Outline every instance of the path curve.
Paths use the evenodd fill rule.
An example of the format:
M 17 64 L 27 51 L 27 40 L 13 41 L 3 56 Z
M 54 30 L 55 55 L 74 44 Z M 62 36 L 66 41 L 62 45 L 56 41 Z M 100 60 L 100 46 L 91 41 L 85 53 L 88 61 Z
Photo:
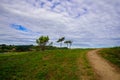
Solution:
M 90 61 L 91 65 L 92 66 L 94 70 L 97 75 L 97 79 L 100 80 L 120 80 L 120 73 L 117 72 L 114 67 L 113 67 L 104 59 L 97 54 L 97 52 L 101 49 L 98 49 L 90 51 L 87 53 L 88 60 Z

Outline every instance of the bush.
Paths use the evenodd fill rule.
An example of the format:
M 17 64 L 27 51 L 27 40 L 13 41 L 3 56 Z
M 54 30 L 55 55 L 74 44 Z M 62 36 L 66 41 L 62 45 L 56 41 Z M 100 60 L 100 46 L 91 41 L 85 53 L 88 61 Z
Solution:
M 33 45 L 18 45 L 20 46 L 15 46 L 15 51 L 21 52 L 22 51 L 30 51 L 32 46 Z

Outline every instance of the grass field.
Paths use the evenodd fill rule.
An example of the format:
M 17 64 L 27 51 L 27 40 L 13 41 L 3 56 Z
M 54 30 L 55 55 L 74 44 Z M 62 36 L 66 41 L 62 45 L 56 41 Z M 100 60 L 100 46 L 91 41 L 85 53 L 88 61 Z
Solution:
M 100 53 L 103 57 L 111 62 L 119 67 L 120 67 L 120 47 L 115 47 L 113 48 L 107 48 L 100 51 Z
M 90 50 L 84 49 L 74 49 L 72 50 L 48 50 L 44 52 L 39 51 L 33 52 L 12 52 L 5 54 L 0 54 L 0 80 L 84 80 L 82 79 L 87 78 L 89 80 L 94 80 L 94 75 L 90 66 L 87 59 L 86 58 L 86 53 Z

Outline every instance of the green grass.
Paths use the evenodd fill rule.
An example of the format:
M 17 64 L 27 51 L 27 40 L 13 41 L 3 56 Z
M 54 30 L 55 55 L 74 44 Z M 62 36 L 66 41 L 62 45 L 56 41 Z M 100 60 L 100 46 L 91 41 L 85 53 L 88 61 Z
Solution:
M 75 49 L 71 50 L 49 50 L 44 52 L 38 51 L 40 52 L 13 52 L 5 54 L 0 54 L 0 80 L 83 80 L 84 76 L 85 77 L 91 80 L 94 79 L 92 71 L 87 59 L 86 58 L 86 53 L 90 50 L 80 49 Z
M 118 66 L 119 68 L 120 66 L 120 47 L 116 47 L 112 48 L 107 48 L 100 51 L 100 54 L 106 59 L 112 63 Z
M 80 80 L 95 80 L 95 78 L 96 80 L 95 75 L 92 69 L 86 56 L 86 53 L 88 52 L 82 52 L 81 50 L 80 56 L 78 61 L 80 61 L 78 63 L 79 67 L 79 71 L 81 72 L 79 72 L 81 76 Z

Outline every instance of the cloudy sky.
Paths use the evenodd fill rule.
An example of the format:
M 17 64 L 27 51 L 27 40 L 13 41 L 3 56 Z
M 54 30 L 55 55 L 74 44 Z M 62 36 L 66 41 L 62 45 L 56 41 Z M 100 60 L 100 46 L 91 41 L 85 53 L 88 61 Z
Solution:
M 120 46 L 120 0 L 0 0 L 0 44 L 5 44 L 3 43 L 10 44 L 36 44 L 35 42 L 38 37 L 42 35 L 47 35 L 50 37 L 50 41 L 54 42 L 54 45 L 59 45 L 56 41 L 59 37 L 65 36 L 67 41 L 68 40 L 72 40 L 73 42 L 73 47 L 103 47 Z

